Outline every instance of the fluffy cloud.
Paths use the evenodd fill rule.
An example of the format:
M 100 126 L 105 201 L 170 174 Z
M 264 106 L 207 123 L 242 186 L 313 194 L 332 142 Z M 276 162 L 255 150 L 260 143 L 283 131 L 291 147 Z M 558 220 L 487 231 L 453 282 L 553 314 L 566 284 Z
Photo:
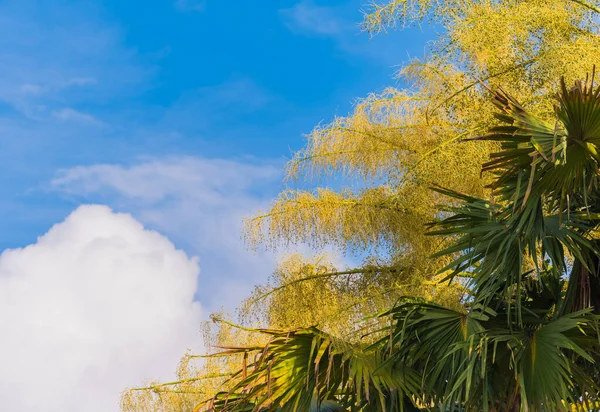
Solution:
M 252 253 L 247 250 L 241 238 L 243 219 L 266 207 L 280 187 L 281 174 L 279 165 L 259 163 L 248 160 L 231 160 L 176 156 L 152 159 L 132 165 L 104 164 L 76 167 L 61 172 L 52 182 L 54 187 L 81 202 L 102 202 L 132 213 L 144 223 L 157 228 L 186 249 L 201 257 L 203 288 L 199 290 L 197 296 L 205 308 L 212 310 L 226 309 L 233 310 L 255 285 L 263 282 L 272 271 L 274 264 L 274 256 L 268 253 Z
M 0 257 L 0 366 L 0 397 L 3 411 L 12 412 L 46 411 L 51 412 L 109 412 L 118 410 L 119 394 L 124 387 L 137 384 L 149 377 L 170 378 L 173 367 L 187 347 L 199 349 L 200 306 L 193 299 L 196 290 L 199 267 L 197 260 L 176 249 L 168 239 L 156 232 L 145 230 L 142 225 L 129 215 L 113 213 L 109 208 L 101 206 L 81 206 L 63 222 L 54 226 L 34 244 L 22 249 L 5 250 Z

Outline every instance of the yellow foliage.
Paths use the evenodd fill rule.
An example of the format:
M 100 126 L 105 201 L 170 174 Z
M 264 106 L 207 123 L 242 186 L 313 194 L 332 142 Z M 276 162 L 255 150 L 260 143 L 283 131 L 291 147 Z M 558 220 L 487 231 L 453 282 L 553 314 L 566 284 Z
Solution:
M 387 308 L 401 296 L 409 294 L 457 308 L 462 291 L 460 281 L 450 285 L 437 283 L 444 277 L 436 274 L 446 262 L 428 257 L 442 246 L 439 240 L 424 235 L 425 224 L 439 218 L 439 204 L 448 201 L 429 189 L 435 185 L 477 196 L 487 196 L 487 176 L 480 177 L 480 167 L 495 145 L 469 141 L 496 123 L 486 87 L 501 88 L 519 100 L 530 111 L 543 117 L 554 111 L 550 90 L 555 90 L 562 75 L 568 83 L 590 71 L 600 53 L 598 0 L 394 0 L 372 5 L 364 16 L 363 29 L 374 35 L 398 24 L 402 27 L 430 22 L 442 32 L 427 58 L 410 62 L 398 73 L 411 87 L 406 90 L 391 88 L 358 101 L 352 113 L 315 128 L 308 136 L 306 147 L 297 153 L 287 166 L 288 179 L 315 182 L 312 190 L 284 190 L 268 210 L 247 221 L 245 237 L 252 246 L 276 247 L 305 242 L 317 250 L 328 244 L 343 252 L 353 251 L 366 258 L 363 267 L 355 270 L 336 267 L 325 255 L 309 258 L 293 255 L 283 260 L 267 284 L 257 288 L 241 308 L 242 320 L 251 324 L 285 329 L 316 324 L 336 335 L 348 335 L 364 316 Z M 183 411 L 203 400 L 202 392 L 210 394 L 229 388 L 225 378 L 213 376 L 239 371 L 243 360 L 239 354 L 229 358 L 207 358 L 192 366 L 190 356 L 184 357 L 176 385 L 148 384 L 147 390 L 126 392 L 123 398 L 124 411 Z M 217 330 L 208 334 L 207 345 L 236 346 L 259 344 L 261 337 L 221 322 Z M 319 187 L 320 177 L 339 177 L 348 187 L 336 190 Z M 194 389 L 193 395 L 181 392 Z
M 211 356 L 204 354 L 196 355 L 187 352 L 182 358 L 176 373 L 176 379 L 172 382 L 161 382 L 151 381 L 137 388 L 129 388 L 124 391 L 121 398 L 121 409 L 125 412 L 192 412 L 197 405 L 202 405 L 216 393 L 220 391 L 226 391 L 232 384 L 231 375 L 242 370 L 244 355 L 238 354 L 223 356 Z M 223 351 L 222 347 L 245 346 L 263 346 L 266 342 L 263 335 L 246 330 L 238 328 L 221 318 L 224 314 L 213 315 L 214 322 L 205 322 L 203 330 L 204 342 L 210 353 L 218 353 Z
M 242 318 L 249 323 L 276 329 L 293 329 L 302 327 L 319 325 L 321 329 L 332 332 L 340 325 L 347 325 L 350 317 L 349 310 L 344 310 L 350 302 L 349 296 L 344 296 L 345 285 L 351 283 L 353 274 L 344 272 L 338 274 L 338 270 L 325 255 L 311 259 L 307 259 L 300 255 L 295 254 L 283 259 L 267 284 L 257 287 L 248 299 L 242 303 L 240 310 Z
M 247 238 L 251 244 L 274 246 L 305 242 L 316 248 L 331 244 L 343 251 L 366 251 L 379 260 L 410 259 L 415 270 L 430 278 L 439 266 L 424 257 L 440 246 L 422 234 L 424 225 L 438 218 L 438 206 L 445 201 L 428 187 L 437 185 L 468 194 L 486 196 L 486 179 L 480 179 L 480 166 L 496 146 L 468 140 L 485 132 L 495 121 L 484 83 L 502 88 L 525 104 L 529 110 L 543 116 L 553 113 L 552 97 L 549 93 L 563 75 L 570 81 L 589 71 L 600 52 L 600 38 L 597 34 L 595 4 L 569 0 L 531 0 L 523 1 L 471 0 L 436 2 L 425 0 L 395 0 L 382 4 L 375 4 L 365 16 L 364 27 L 373 34 L 400 21 L 403 26 L 429 18 L 442 28 L 442 37 L 432 45 L 432 55 L 424 61 L 413 61 L 399 72 L 411 86 L 410 90 L 389 89 L 359 101 L 351 114 L 315 128 L 308 136 L 308 144 L 287 165 L 288 178 L 314 180 L 324 175 L 343 178 L 345 182 L 358 182 L 362 190 L 317 188 L 306 191 L 286 190 L 278 197 L 269 211 L 247 221 Z

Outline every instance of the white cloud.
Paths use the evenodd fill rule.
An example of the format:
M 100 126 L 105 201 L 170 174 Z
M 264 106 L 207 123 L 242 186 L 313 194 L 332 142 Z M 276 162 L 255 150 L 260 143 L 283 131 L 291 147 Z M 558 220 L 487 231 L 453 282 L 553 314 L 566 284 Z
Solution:
M 44 88 L 38 85 L 32 84 L 24 84 L 20 86 L 20 91 L 24 94 L 34 95 L 38 95 L 44 92 Z
M 206 4 L 206 0 L 179 0 L 175 2 L 175 7 L 180 10 L 185 11 L 203 11 L 205 8 Z
M 255 284 L 264 281 L 274 268 L 274 257 L 267 253 L 252 253 L 247 250 L 241 238 L 243 217 L 254 215 L 258 209 L 265 208 L 278 190 L 281 176 L 279 165 L 261 164 L 247 160 L 241 161 L 192 157 L 170 157 L 151 160 L 129 166 L 105 164 L 77 167 L 61 172 L 52 183 L 54 187 L 85 202 L 96 202 L 109 203 L 132 213 L 143 222 L 156 228 L 200 256 L 203 272 L 203 284 L 211 286 L 198 292 L 203 306 L 215 311 L 223 306 L 232 311 Z
M 96 194 L 104 190 L 113 190 L 127 198 L 155 202 L 170 196 L 184 197 L 211 204 L 226 204 L 230 198 L 239 196 L 253 187 L 259 187 L 263 182 L 279 178 L 280 170 L 274 165 L 222 159 L 210 159 L 188 156 L 175 156 L 166 158 L 149 160 L 132 166 L 114 165 L 108 164 L 77 167 L 60 172 L 52 182 L 53 185 L 75 194 Z
M 71 108 L 62 108 L 64 109 L 57 110 L 53 112 L 53 116 L 61 120 L 70 121 L 75 121 L 94 124 L 101 124 L 101 122 L 93 116 L 79 111 Z
M 401 63 L 402 59 L 410 59 L 409 55 L 403 55 L 406 49 L 406 40 L 407 32 L 391 32 L 383 36 L 376 36 L 371 38 L 368 34 L 362 33 L 359 24 L 361 20 L 361 14 L 359 10 L 365 3 L 357 0 L 351 0 L 341 5 L 330 6 L 320 5 L 312 0 L 301 0 L 292 7 L 279 10 L 283 22 L 290 31 L 298 35 L 324 37 L 331 39 L 337 48 L 349 55 L 358 56 L 377 62 L 377 64 L 394 65 Z M 412 32 L 411 37 L 420 35 Z M 328 3 L 321 0 L 322 5 Z
M 135 385 L 149 377 L 170 378 L 173 366 L 187 347 L 199 345 L 200 306 L 193 299 L 199 268 L 197 260 L 189 258 L 162 235 L 147 230 L 129 215 L 114 213 L 104 206 L 82 206 L 61 223 L 54 226 L 34 244 L 22 249 L 5 250 L 0 257 L 0 366 L 0 397 L 3 411 L 12 412 L 44 411 L 51 412 L 117 412 L 120 393 L 124 387 Z
M 345 34 L 357 26 L 346 20 L 340 16 L 340 9 L 326 6 L 319 6 L 308 0 L 303 0 L 290 8 L 279 10 L 287 27 L 295 33 L 314 34 L 328 36 L 339 36 Z
M 50 118 L 58 102 L 74 106 L 83 103 L 106 101 L 138 89 L 148 78 L 153 69 L 143 65 L 143 58 L 135 51 L 123 46 L 123 37 L 118 25 L 100 18 L 99 9 L 90 3 L 56 2 L 41 2 L 34 0 L 7 0 L 0 2 L 0 99 L 14 107 L 21 115 L 38 120 Z

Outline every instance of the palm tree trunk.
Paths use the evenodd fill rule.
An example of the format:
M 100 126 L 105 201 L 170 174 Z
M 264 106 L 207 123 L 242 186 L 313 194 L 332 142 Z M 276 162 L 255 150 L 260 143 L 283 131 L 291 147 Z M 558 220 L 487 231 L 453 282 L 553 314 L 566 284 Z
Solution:
M 587 259 L 587 267 L 578 261 L 575 262 L 569 277 L 569 283 L 567 293 L 567 307 L 572 311 L 576 311 L 592 307 L 594 308 L 594 313 L 600 314 L 600 257 L 594 254 L 590 254 Z M 596 250 L 600 250 L 600 241 L 595 241 Z

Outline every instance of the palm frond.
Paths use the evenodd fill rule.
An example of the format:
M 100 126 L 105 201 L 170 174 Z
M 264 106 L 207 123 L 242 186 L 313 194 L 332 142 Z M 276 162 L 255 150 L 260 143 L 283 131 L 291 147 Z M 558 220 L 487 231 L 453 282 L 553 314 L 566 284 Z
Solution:
M 331 406 L 335 404 L 351 410 L 370 411 L 400 411 L 411 405 L 410 399 L 418 390 L 420 381 L 417 373 L 408 368 L 396 367 L 392 368 L 380 367 L 380 359 L 377 354 L 364 352 L 363 348 L 340 341 L 315 328 L 311 327 L 288 332 L 282 331 L 258 330 L 271 336 L 269 343 L 265 346 L 255 362 L 247 365 L 252 371 L 235 385 L 231 392 L 218 394 L 211 402 L 215 411 L 247 411 L 308 410 L 313 403 L 320 408 L 324 401 Z

